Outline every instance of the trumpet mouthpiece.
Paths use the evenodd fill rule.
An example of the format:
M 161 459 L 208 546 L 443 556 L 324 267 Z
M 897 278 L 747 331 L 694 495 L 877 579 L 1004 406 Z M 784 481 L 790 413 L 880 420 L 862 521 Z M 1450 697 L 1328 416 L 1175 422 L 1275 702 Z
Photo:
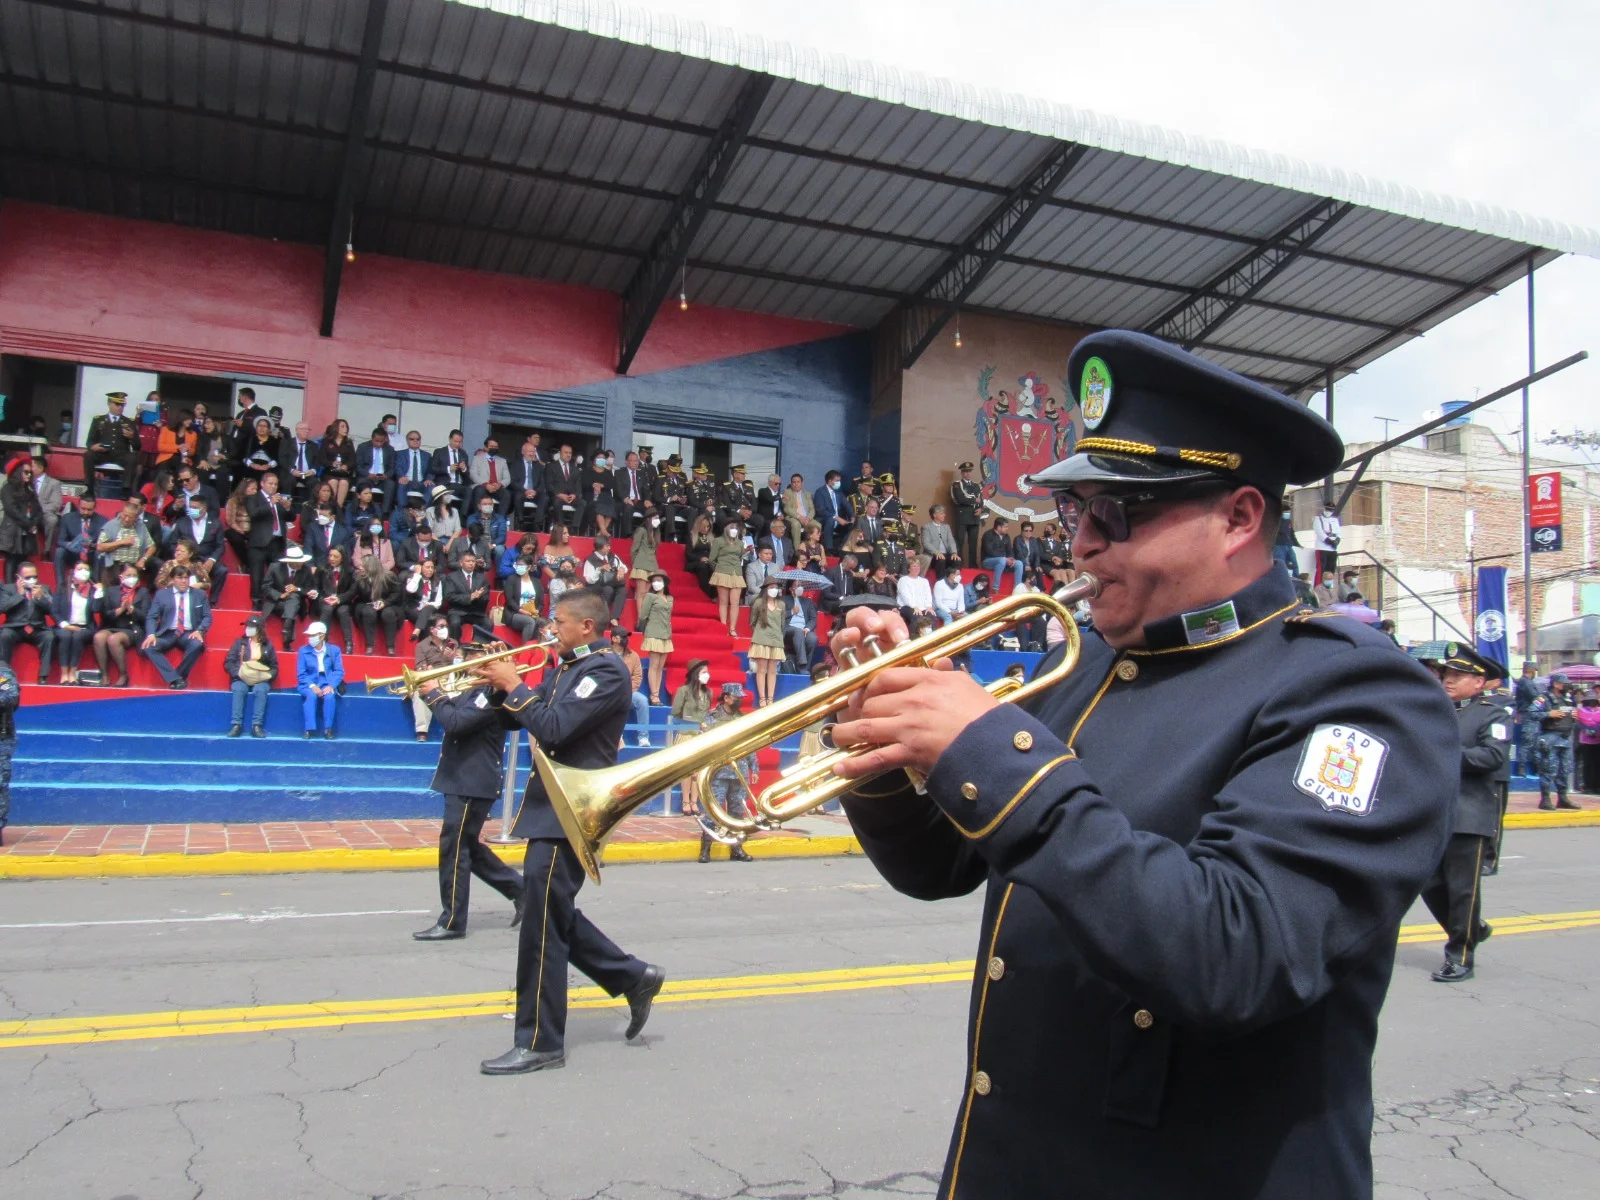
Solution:
M 1091 599 L 1098 596 L 1101 586 L 1097 576 L 1084 572 L 1055 592 L 1053 598 L 1064 604 L 1072 604 L 1083 599 Z

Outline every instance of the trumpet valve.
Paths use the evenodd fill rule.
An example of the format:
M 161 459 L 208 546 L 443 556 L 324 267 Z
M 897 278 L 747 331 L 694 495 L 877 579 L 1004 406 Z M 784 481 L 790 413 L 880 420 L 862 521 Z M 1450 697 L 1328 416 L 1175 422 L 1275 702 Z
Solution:
M 879 636 L 875 634 L 865 636 L 862 643 L 863 649 L 869 651 L 869 658 L 876 658 L 881 656 L 884 652 L 881 646 Z

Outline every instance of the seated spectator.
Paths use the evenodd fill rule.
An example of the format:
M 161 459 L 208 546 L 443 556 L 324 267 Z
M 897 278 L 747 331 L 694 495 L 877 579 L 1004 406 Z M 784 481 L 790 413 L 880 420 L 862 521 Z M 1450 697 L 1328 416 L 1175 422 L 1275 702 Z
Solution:
M 297 688 L 302 698 L 304 718 L 303 737 L 309 739 L 318 730 L 319 716 L 324 739 L 334 740 L 339 689 L 344 680 L 342 654 L 337 646 L 329 645 L 326 640 L 327 628 L 321 621 L 315 621 L 306 627 L 307 642 L 300 647 L 297 658 Z
M 357 572 L 345 562 L 345 551 L 336 545 L 328 550 L 326 564 L 317 572 L 316 595 L 314 617 L 330 627 L 336 622 L 340 628 L 345 653 L 355 653 L 353 626 L 356 602 Z
M 924 576 L 920 559 L 910 555 L 907 565 L 907 573 L 898 580 L 896 595 L 902 615 L 909 628 L 920 615 L 932 619 L 936 618 L 931 586 Z
M 4 580 L 16 582 L 20 564 L 29 557 L 38 554 L 44 549 L 43 535 L 43 509 L 32 485 L 33 462 L 26 453 L 18 453 L 7 464 L 5 483 L 0 486 L 0 553 L 4 554 Z
M 383 533 L 382 521 L 370 520 L 366 525 L 354 528 L 354 538 L 351 553 L 351 565 L 358 571 L 362 569 L 367 558 L 371 557 L 379 561 L 385 571 L 393 573 L 396 567 L 393 543 Z
M 355 612 L 362 625 L 367 653 L 374 653 L 374 646 L 380 647 L 378 652 L 386 656 L 391 653 L 391 646 L 398 645 L 398 630 L 403 615 L 401 606 L 402 586 L 397 577 L 385 567 L 378 557 L 369 555 L 361 569 L 356 572 Z
M 886 564 L 879 562 L 874 567 L 863 589 L 868 594 L 885 597 L 894 600 L 898 600 L 898 581 L 889 576 Z
M 641 688 L 645 676 L 642 658 L 630 648 L 630 639 L 626 630 L 613 628 L 611 639 L 613 651 L 628 669 L 632 688 L 630 695 L 631 712 L 629 724 L 635 726 L 635 735 L 636 746 L 649 746 L 649 702 Z
M 445 545 L 454 538 L 461 528 L 461 522 L 456 511 L 457 499 L 453 491 L 443 484 L 436 484 L 430 492 L 430 507 L 427 518 L 436 539 Z
M 1313 593 L 1317 608 L 1325 608 L 1337 602 L 1337 596 L 1335 584 L 1335 574 L 1331 571 L 1325 571 L 1321 578 L 1321 583 L 1313 589 Z
M 489 596 L 491 581 L 486 572 L 480 570 L 475 553 L 468 552 L 462 556 L 460 569 L 449 573 L 444 580 L 443 597 L 451 636 L 459 641 L 464 626 L 472 631 L 476 640 L 492 640 L 496 637 L 488 613 Z
M 942 624 L 948 624 L 964 615 L 966 611 L 966 590 L 961 581 L 961 572 L 958 566 L 951 566 L 945 571 L 942 579 L 932 587 L 934 610 Z
M 434 536 L 431 525 L 423 520 L 407 538 L 398 544 L 394 557 L 396 572 L 403 575 L 411 573 L 411 568 L 426 560 L 433 562 L 437 572 L 441 575 L 447 570 L 445 549 Z
M 126 658 L 127 650 L 142 640 L 150 599 L 150 592 L 140 585 L 140 578 L 135 567 L 130 564 L 122 567 L 113 582 L 107 583 L 100 604 L 98 617 L 100 627 L 93 637 L 93 649 L 100 676 L 99 686 L 108 686 L 111 682 L 109 668 L 113 661 L 121 677 L 119 687 L 131 686 Z
M 505 599 L 504 623 L 526 644 L 539 640 L 545 623 L 542 616 L 544 591 L 538 572 L 534 540 L 531 536 L 524 541 L 521 552 L 511 563 L 502 583 Z
M 460 645 L 450 637 L 448 622 L 442 615 L 434 615 L 423 628 L 423 635 L 418 646 L 414 663 L 415 669 L 420 672 L 463 661 Z M 417 742 L 426 741 L 432 718 L 431 708 L 420 695 L 414 695 L 411 702 Z
M 364 481 L 357 485 L 354 499 L 348 504 L 344 515 L 347 526 L 354 531 L 360 531 L 373 523 L 384 524 L 386 518 L 380 492 L 371 481 Z
M 1340 581 L 1338 589 L 1338 594 L 1341 602 L 1359 602 L 1359 571 L 1352 569 L 1346 569 L 1340 573 Z
M 958 546 L 952 529 L 947 522 L 945 505 L 935 503 L 929 511 L 929 521 L 920 530 L 920 549 L 928 578 L 942 578 L 952 565 L 958 568 L 962 565 Z
M 348 556 L 354 540 L 349 529 L 339 518 L 336 507 L 329 499 L 318 503 L 311 521 L 303 525 L 302 546 L 318 567 L 326 565 L 330 550 L 338 548 Z
M 838 563 L 826 569 L 824 573 L 830 582 L 829 586 L 822 594 L 821 603 L 824 611 L 838 614 L 840 602 L 850 596 L 860 594 L 865 584 L 866 572 L 861 568 L 855 555 L 847 552 L 840 559 Z
M 211 625 L 212 614 L 204 593 L 191 585 L 191 577 L 185 570 L 169 568 L 163 574 L 160 588 L 149 608 L 145 625 L 146 634 L 140 649 L 171 689 L 180 690 L 188 687 L 188 677 L 205 649 L 204 635 Z M 166 657 L 167 652 L 175 648 L 181 651 L 182 657 L 176 671 Z
M 291 543 L 278 561 L 268 568 L 262 584 L 261 613 L 267 617 L 278 615 L 281 621 L 281 644 L 285 650 L 292 650 L 297 622 L 304 616 L 314 613 L 318 593 L 316 572 L 311 559 L 299 546 Z
M 769 580 L 774 578 L 783 568 L 776 560 L 774 548 L 766 541 L 757 549 L 756 556 L 747 563 L 744 568 L 745 591 L 743 602 L 746 607 L 752 604 L 761 593 Z
M 75 685 L 79 683 L 78 673 L 83 652 L 89 648 L 95 632 L 96 624 L 105 589 L 94 584 L 92 571 L 86 563 L 74 567 L 70 581 L 57 589 L 52 611 L 56 622 L 56 657 L 60 665 L 60 684 Z
M 785 638 L 793 673 L 805 673 L 809 671 L 818 645 L 816 604 L 805 595 L 805 583 L 796 581 L 790 585 L 786 602 Z
M 552 611 L 558 599 L 565 592 L 582 586 L 578 579 L 576 567 L 573 563 L 563 563 L 554 578 L 549 581 L 546 590 L 546 613 Z
M 991 578 L 986 574 L 978 574 L 966 588 L 965 600 L 967 611 L 970 614 L 989 605 L 993 598 L 993 590 Z M 994 649 L 997 640 L 992 637 L 978 647 L 984 649 Z
M 234 552 L 236 563 L 247 564 L 249 560 L 249 550 L 252 521 L 248 511 L 251 498 L 259 493 L 259 484 L 252 478 L 243 481 L 231 492 L 223 510 L 224 539 Z
M 757 548 L 766 547 L 772 551 L 772 561 L 781 569 L 785 569 L 794 564 L 796 546 L 794 541 L 788 537 L 786 522 L 781 518 L 774 518 L 769 525 L 769 532 L 757 542 Z
M 187 497 L 182 511 L 168 532 L 166 542 L 171 557 L 170 548 L 181 542 L 189 542 L 193 559 L 208 579 L 208 598 L 214 608 L 218 604 L 229 571 L 223 560 L 224 541 L 222 522 L 210 507 L 210 502 L 204 491 Z
M 356 454 L 356 489 L 358 493 L 370 492 L 377 510 L 381 516 L 386 516 L 394 506 L 396 491 L 394 475 L 396 462 L 394 449 L 388 444 L 388 431 L 379 426 L 373 430 L 369 441 L 359 447 Z
M 0 627 L 0 662 L 10 665 L 15 644 L 21 641 L 36 646 L 39 654 L 38 683 L 45 683 L 51 667 L 56 646 L 56 631 L 52 628 L 54 601 L 52 593 L 39 582 L 37 565 L 24 561 L 17 569 L 14 583 L 0 587 L 0 613 L 5 615 L 5 624 Z
M 499 557 L 488 538 L 479 536 L 479 527 L 475 525 L 471 528 L 463 528 L 445 549 L 446 573 L 460 569 L 462 559 L 469 553 L 473 555 L 480 570 L 488 577 L 493 588 L 495 582 L 494 567 Z
M 399 547 L 408 539 L 414 536 L 422 524 L 431 526 L 425 500 L 413 494 L 406 507 L 396 509 L 390 524 L 390 536 L 396 547 L 397 567 L 399 563 Z
M 1041 569 L 1043 564 L 1043 546 L 1041 541 L 1033 535 L 1035 528 L 1033 522 L 1025 520 L 1020 523 L 1019 532 L 1013 540 L 1013 556 L 1027 568 Z
M 1020 585 L 1025 564 L 1015 557 L 1012 540 L 1008 532 L 1010 523 L 1004 518 L 997 518 L 990 531 L 984 533 L 981 540 L 980 555 L 983 567 L 992 573 L 995 593 L 999 591 L 1001 571 L 1010 571 L 1013 577 L 1013 587 Z
M 92 495 L 86 492 L 75 499 L 72 506 L 63 516 L 57 530 L 58 535 L 52 557 L 57 582 L 68 578 L 73 568 L 80 563 L 89 566 L 93 575 L 98 579 L 102 575 L 95 543 L 107 520 L 96 513 L 96 501 Z
M 42 524 L 40 554 L 56 546 L 55 535 L 65 507 L 64 495 L 60 481 L 49 475 L 45 458 L 35 453 L 31 459 L 33 487 L 40 503 Z M 59 584 L 62 576 L 58 574 L 55 581 Z
M 796 567 L 817 573 L 821 573 L 826 569 L 828 553 L 822 541 L 822 526 L 815 522 L 811 522 L 806 525 L 804 533 L 796 551 Z
M 231 724 L 227 737 L 239 737 L 242 732 L 247 697 L 251 699 L 251 735 L 258 738 L 265 736 L 265 722 L 269 693 L 277 675 L 278 665 L 276 653 L 265 634 L 263 617 L 253 613 L 246 621 L 242 635 L 229 650 L 224 667 L 230 679 L 231 705 Z
M 595 537 L 593 551 L 583 562 L 582 575 L 584 586 L 599 593 L 608 605 L 612 622 L 617 622 L 629 594 L 627 565 L 612 551 L 610 537 L 602 534 Z
M 476 511 L 487 498 L 493 512 L 502 516 L 509 512 L 511 473 L 506 459 L 500 455 L 498 441 L 491 435 L 485 442 L 481 450 L 474 454 L 469 466 L 469 481 L 472 485 L 469 503 Z M 504 547 L 504 534 L 498 540 L 502 551 Z
M 398 448 L 395 469 L 397 488 L 397 508 L 425 510 L 429 493 L 428 475 L 431 468 L 431 454 L 423 449 L 420 433 L 414 430 L 405 433 L 405 448 Z
M 579 559 L 571 542 L 568 527 L 562 524 L 557 524 L 551 527 L 543 550 L 538 559 L 539 568 L 546 584 L 554 580 L 563 564 L 569 564 L 576 570 L 579 563 Z
M 594 475 L 590 475 L 583 513 L 584 529 L 594 536 L 610 536 L 611 524 L 616 520 L 617 510 L 615 497 L 611 489 L 610 472 L 596 466 Z
M 1299 572 L 1293 578 L 1297 598 L 1302 605 L 1313 607 L 1318 607 L 1315 592 L 1308 572 Z
M 412 565 L 404 575 L 402 604 L 405 618 L 413 625 L 411 640 L 416 641 L 423 637 L 435 616 L 444 610 L 444 575 L 431 559 L 425 559 Z

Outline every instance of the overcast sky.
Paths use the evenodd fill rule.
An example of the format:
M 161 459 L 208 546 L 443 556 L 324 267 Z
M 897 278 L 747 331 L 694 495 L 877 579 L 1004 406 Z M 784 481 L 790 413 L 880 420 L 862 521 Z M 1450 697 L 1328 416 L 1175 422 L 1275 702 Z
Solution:
M 659 0 L 655 8 L 812 47 L 1266 149 L 1451 195 L 1600 230 L 1600 88 L 1595 85 L 1600 6 L 1591 0 L 1524 0 L 1518 3 L 1351 0 L 1333 8 L 1256 0 L 1214 0 L 1213 4 L 1002 0 L 890 0 L 870 5 L 853 0 Z M 1375 440 L 1382 432 L 1378 414 L 1416 424 L 1426 409 L 1496 389 L 1526 373 L 1526 295 L 1519 285 L 1451 320 L 1337 385 L 1335 420 L 1348 442 Z M 1541 366 L 1585 348 L 1597 357 L 1533 389 L 1534 445 L 1552 429 L 1600 428 L 1600 261 L 1568 256 L 1536 273 L 1538 359 Z M 1497 402 L 1502 432 L 1520 427 L 1520 399 Z

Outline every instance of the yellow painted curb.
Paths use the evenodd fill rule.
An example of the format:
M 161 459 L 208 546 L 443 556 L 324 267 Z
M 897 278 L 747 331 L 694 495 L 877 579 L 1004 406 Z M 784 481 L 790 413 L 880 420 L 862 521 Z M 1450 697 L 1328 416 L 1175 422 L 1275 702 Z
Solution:
M 1600 809 L 1540 811 L 1520 813 L 1507 813 L 1504 822 L 1506 828 L 1562 828 L 1595 825 L 1600 825 Z
M 228 875 L 409 870 L 434 869 L 437 864 L 437 849 L 432 847 L 388 849 L 330 849 L 274 852 L 232 851 L 203 854 L 0 855 L 0 880 Z M 758 858 L 836 856 L 862 853 L 854 836 L 756 838 L 745 845 L 750 854 Z M 699 840 L 623 843 L 606 846 L 601 865 L 685 861 L 698 857 Z M 503 859 L 515 865 L 522 861 L 523 843 L 488 846 Z M 727 847 L 713 846 L 713 858 L 727 859 Z

